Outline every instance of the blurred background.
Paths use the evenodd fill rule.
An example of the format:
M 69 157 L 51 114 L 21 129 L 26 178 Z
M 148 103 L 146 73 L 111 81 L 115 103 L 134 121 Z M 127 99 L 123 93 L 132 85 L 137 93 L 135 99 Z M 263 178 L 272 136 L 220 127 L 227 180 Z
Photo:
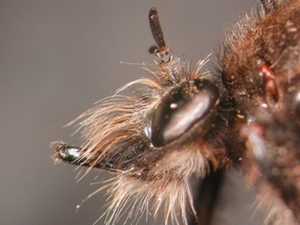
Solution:
M 0 168 L 0 225 L 31 225 L 35 224 L 54 225 L 91 225 L 105 210 L 105 191 L 87 200 L 78 211 L 75 206 L 102 185 L 90 183 L 106 180 L 109 174 L 92 171 L 79 182 L 77 182 L 81 169 L 65 164 L 54 164 L 53 159 L 54 149 L 48 146 L 50 142 L 61 140 L 76 145 L 80 144 L 78 135 L 72 136 L 74 129 L 62 127 L 89 108 L 97 101 L 113 93 L 120 86 L 139 77 L 147 76 L 147 72 L 141 69 L 141 63 L 146 62 L 152 63 L 154 57 L 148 53 L 148 48 L 154 44 L 148 22 L 148 10 L 155 5 L 158 10 L 166 41 L 172 50 L 178 55 L 191 59 L 192 65 L 214 51 L 225 29 L 232 25 L 255 5 L 255 0 L 240 0 L 156 1 L 117 1 L 43 0 L 0 0 L 0 141 L 1 145 Z M 214 224 L 260 224 L 254 215 L 253 194 L 247 190 L 240 175 L 235 173 L 227 178 L 218 210 Z M 155 222 L 150 219 L 147 224 L 162 224 L 161 220 Z M 143 219 L 138 224 L 146 224 Z M 210 62 L 207 68 L 213 68 Z M 101 219 L 98 224 L 104 224 Z M 120 63 L 120 61 L 132 64 Z

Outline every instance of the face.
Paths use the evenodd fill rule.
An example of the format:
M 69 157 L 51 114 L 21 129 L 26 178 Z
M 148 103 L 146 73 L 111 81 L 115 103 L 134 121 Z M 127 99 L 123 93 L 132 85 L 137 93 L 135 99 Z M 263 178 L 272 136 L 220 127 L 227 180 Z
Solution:
M 80 148 L 61 142 L 56 144 L 56 158 L 78 165 L 108 170 L 115 173 L 116 178 L 108 185 L 108 191 L 113 197 L 106 213 L 106 224 L 115 224 L 125 204 L 132 204 L 133 210 L 150 212 L 155 218 L 163 208 L 166 222 L 174 224 L 192 224 L 196 219 L 202 224 L 209 223 L 224 172 L 236 168 L 244 172 L 246 180 L 257 192 L 258 198 L 270 211 L 271 218 L 278 223 L 296 224 L 300 218 L 298 196 L 298 170 L 299 166 L 297 150 L 300 126 L 297 120 L 300 113 L 300 94 L 298 86 L 299 75 L 300 1 L 262 1 L 256 17 L 247 17 L 238 24 L 219 47 L 218 56 L 219 63 L 217 72 L 199 72 L 207 59 L 199 61 L 195 68 L 190 69 L 188 63 L 169 53 L 169 49 L 165 43 L 156 8 L 150 9 L 149 16 L 150 27 L 156 44 L 150 51 L 156 56 L 155 63 L 147 68 L 152 77 L 137 80 L 125 85 L 111 97 L 100 101 L 98 105 L 81 115 L 78 119 L 85 141 Z M 198 195 L 192 195 L 189 180 L 194 176 L 203 181 Z M 187 215 L 187 207 L 192 212 L 193 216 Z M 198 206 L 197 202 L 203 202 Z

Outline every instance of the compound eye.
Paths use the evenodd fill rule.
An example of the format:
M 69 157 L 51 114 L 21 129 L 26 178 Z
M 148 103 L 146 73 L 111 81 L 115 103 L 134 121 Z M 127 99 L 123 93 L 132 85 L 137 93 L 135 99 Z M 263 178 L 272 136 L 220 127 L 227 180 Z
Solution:
M 156 147 L 161 147 L 166 145 L 178 138 L 187 131 L 200 120 L 204 118 L 216 104 L 219 98 L 219 90 L 211 81 L 199 79 L 185 82 L 170 90 L 168 94 L 164 96 L 156 108 L 152 120 L 152 133 L 151 138 L 152 144 Z

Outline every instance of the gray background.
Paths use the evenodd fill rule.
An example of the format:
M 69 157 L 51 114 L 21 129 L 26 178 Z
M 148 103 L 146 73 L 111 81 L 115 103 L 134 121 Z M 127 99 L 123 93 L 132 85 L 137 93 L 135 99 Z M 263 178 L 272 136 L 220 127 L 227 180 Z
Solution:
M 153 56 L 146 51 L 154 42 L 150 33 L 147 17 L 150 7 L 157 6 L 166 41 L 175 53 L 192 59 L 192 65 L 213 51 L 225 28 L 237 20 L 255 4 L 255 0 L 220 0 L 176 1 L 77 1 L 50 1 L 8 0 L 0 2 L 0 141 L 1 154 L 0 159 L 0 224 L 14 225 L 18 224 L 31 225 L 35 224 L 58 225 L 88 225 L 93 223 L 105 208 L 104 192 L 90 199 L 76 213 L 75 206 L 89 194 L 101 185 L 90 185 L 91 182 L 101 181 L 106 173 L 99 175 L 97 171 L 93 171 L 77 184 L 75 177 L 81 169 L 74 171 L 75 167 L 63 164 L 55 165 L 51 157 L 55 151 L 48 144 L 56 140 L 62 140 L 79 145 L 78 136 L 70 136 L 74 129 L 62 127 L 94 104 L 97 100 L 112 94 L 114 90 L 127 82 L 148 74 L 138 65 L 121 64 L 120 60 L 131 63 L 153 62 Z M 230 192 L 221 202 L 222 215 L 218 215 L 215 224 L 258 224 L 249 220 L 253 210 L 251 195 L 240 190 L 235 191 L 235 185 L 245 187 L 238 175 L 227 185 Z M 242 213 L 236 213 L 237 208 L 246 210 Z M 160 224 L 149 221 L 149 224 Z M 145 224 L 143 219 L 139 224 Z

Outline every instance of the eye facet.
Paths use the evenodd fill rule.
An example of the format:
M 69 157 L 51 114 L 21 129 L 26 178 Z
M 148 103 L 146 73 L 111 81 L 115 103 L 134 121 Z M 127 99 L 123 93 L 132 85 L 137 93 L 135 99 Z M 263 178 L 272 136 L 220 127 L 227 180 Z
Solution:
M 216 104 L 219 98 L 219 90 L 211 81 L 200 79 L 189 81 L 180 84 L 180 85 L 170 90 L 168 94 L 164 96 L 156 108 L 152 120 L 152 133 L 151 138 L 152 144 L 156 147 L 161 147 L 166 145 L 178 138 L 200 120 L 204 118 Z

